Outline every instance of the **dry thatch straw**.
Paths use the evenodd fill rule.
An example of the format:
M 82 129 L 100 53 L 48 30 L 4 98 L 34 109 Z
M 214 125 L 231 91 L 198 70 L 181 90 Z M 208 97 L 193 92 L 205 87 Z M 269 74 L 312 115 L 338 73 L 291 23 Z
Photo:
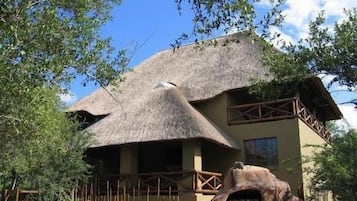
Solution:
M 199 51 L 194 45 L 184 46 L 174 52 L 170 50 L 162 51 L 148 59 L 136 67 L 133 71 L 126 74 L 126 81 L 120 84 L 120 92 L 110 91 L 116 100 L 109 95 L 106 90 L 111 90 L 111 85 L 106 89 L 100 89 L 70 107 L 68 111 L 76 111 L 83 110 L 95 115 L 109 114 L 108 116 L 86 129 L 96 134 L 96 142 L 93 147 L 140 142 L 166 140 L 181 139 L 204 138 L 232 148 L 237 148 L 236 144 L 222 131 L 217 128 L 189 104 L 190 101 L 197 101 L 211 98 L 227 90 L 248 86 L 251 78 L 264 78 L 268 69 L 264 67 L 260 61 L 261 47 L 253 44 L 247 37 L 241 37 L 239 43 L 231 43 L 225 46 L 220 45 L 216 47 L 208 46 Z M 155 85 L 162 81 L 174 83 L 178 87 L 170 89 L 153 89 Z M 218 39 L 218 43 L 222 43 L 230 37 L 223 37 Z
M 262 47 L 258 44 L 254 44 L 249 38 L 243 35 L 236 35 L 217 38 L 218 46 L 206 46 L 198 50 L 195 45 L 184 46 L 175 51 L 167 50 L 160 52 L 146 60 L 135 68 L 132 72 L 127 73 L 125 82 L 120 84 L 120 93 L 112 90 L 112 86 L 100 89 L 71 106 L 68 110 L 72 112 L 83 110 L 95 115 L 109 115 L 86 129 L 96 134 L 96 142 L 93 147 L 152 141 L 199 138 L 207 139 L 231 148 L 237 148 L 236 144 L 222 131 L 217 128 L 190 105 L 190 102 L 209 99 L 229 90 L 250 86 L 250 78 L 270 79 L 265 75 L 270 71 L 261 62 Z M 155 85 L 161 81 L 174 83 L 177 87 L 168 89 L 164 88 L 154 89 Z M 239 43 L 234 42 L 222 45 L 228 39 L 235 39 L 239 38 Z M 111 90 L 111 95 L 107 92 Z
M 224 46 L 220 45 L 203 47 L 203 50 L 198 50 L 195 45 L 184 46 L 175 51 L 171 49 L 160 52 L 151 57 L 135 67 L 133 71 L 126 74 L 126 81 L 120 84 L 120 93 L 112 91 L 117 100 L 122 104 L 125 109 L 132 101 L 146 97 L 157 83 L 162 81 L 175 83 L 188 102 L 207 99 L 211 98 L 227 90 L 239 88 L 250 85 L 250 78 L 266 78 L 265 74 L 268 72 L 268 68 L 264 67 L 260 61 L 261 47 L 245 37 L 242 36 L 239 43 L 230 43 Z M 95 115 L 106 114 L 112 113 L 120 105 L 103 89 L 99 89 L 89 96 L 86 97 L 69 108 L 69 111 L 85 110 Z M 217 38 L 218 43 L 223 43 L 228 37 Z M 110 86 L 106 89 L 111 91 L 112 87 Z
M 232 148 L 237 148 L 237 145 L 223 132 L 218 129 L 201 114 L 193 108 L 181 94 L 176 87 L 168 89 L 162 88 L 156 89 L 152 89 L 150 93 L 142 99 L 133 100 L 132 104 L 125 105 L 125 110 L 130 112 L 123 113 L 120 109 L 114 112 L 99 122 L 89 127 L 88 130 L 96 134 L 97 143 L 94 146 L 103 146 L 117 144 L 154 141 L 182 139 L 204 138 Z

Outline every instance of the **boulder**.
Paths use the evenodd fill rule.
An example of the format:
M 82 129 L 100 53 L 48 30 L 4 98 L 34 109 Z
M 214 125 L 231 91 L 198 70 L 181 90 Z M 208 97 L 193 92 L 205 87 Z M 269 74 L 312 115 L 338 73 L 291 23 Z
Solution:
M 223 188 L 216 194 L 212 201 L 228 201 L 249 200 L 272 201 L 300 201 L 300 199 L 292 194 L 291 189 L 288 183 L 280 180 L 266 168 L 257 166 L 245 165 L 240 162 L 236 162 L 235 166 L 229 169 L 229 170 L 225 176 L 223 184 Z

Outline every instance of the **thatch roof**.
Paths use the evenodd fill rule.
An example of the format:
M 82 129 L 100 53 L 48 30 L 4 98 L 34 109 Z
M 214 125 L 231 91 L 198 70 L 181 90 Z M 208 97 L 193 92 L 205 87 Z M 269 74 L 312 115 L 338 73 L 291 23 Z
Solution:
M 119 108 L 111 114 L 99 122 L 85 129 L 96 134 L 96 142 L 93 147 L 105 146 L 119 144 L 154 141 L 169 140 L 179 140 L 186 139 L 203 138 L 228 147 L 234 148 L 238 148 L 236 144 L 223 132 L 216 127 L 190 105 L 177 88 L 168 88 L 170 89 L 163 88 L 151 89 L 147 96 L 135 100 L 123 108 Z
M 174 52 L 170 49 L 158 53 L 137 66 L 133 71 L 126 74 L 126 80 L 119 86 L 120 92 L 116 91 L 110 86 L 105 89 L 100 89 L 71 106 L 68 111 L 76 111 L 83 110 L 95 115 L 109 114 L 108 116 L 86 129 L 96 135 L 96 142 L 93 147 L 152 141 L 200 138 L 206 139 L 231 148 L 238 148 L 236 144 L 222 131 L 217 128 L 189 104 L 189 102 L 211 98 L 227 90 L 245 86 L 249 86 L 250 78 L 263 78 L 268 69 L 263 67 L 259 59 L 261 48 L 243 36 L 238 43 L 231 43 L 225 46 L 218 45 L 217 47 L 208 46 L 201 50 L 194 45 L 183 46 Z M 161 81 L 174 83 L 177 87 L 173 89 L 152 89 Z M 218 39 L 218 43 L 223 43 L 228 37 Z
M 171 49 L 160 52 L 151 57 L 135 67 L 133 71 L 126 74 L 126 80 L 120 86 L 120 93 L 113 91 L 111 86 L 107 88 L 116 98 L 118 102 L 111 98 L 106 90 L 100 89 L 71 106 L 68 110 L 72 111 L 85 110 L 95 115 L 108 114 L 114 111 L 119 105 L 118 101 L 125 107 L 134 100 L 147 96 L 149 91 L 159 82 L 163 81 L 175 83 L 188 102 L 211 98 L 227 90 L 234 89 L 250 85 L 250 78 L 266 78 L 267 68 L 263 67 L 260 61 L 261 47 L 245 37 L 241 37 L 239 43 L 230 43 L 225 46 L 219 45 L 216 47 L 212 46 L 208 46 L 201 50 L 197 49 L 195 45 L 190 45 L 181 47 L 175 52 Z M 228 37 L 218 38 L 218 42 L 223 43 Z
M 130 72 L 125 75 L 126 80 L 120 84 L 119 91 L 110 86 L 105 89 L 101 88 L 71 106 L 67 111 L 71 112 L 84 110 L 94 115 L 109 115 L 86 129 L 95 133 L 97 142 L 94 146 L 103 146 L 130 143 L 164 140 L 203 138 L 231 148 L 237 148 L 233 141 L 198 112 L 188 103 L 212 98 L 226 91 L 249 86 L 251 78 L 267 79 L 268 68 L 263 66 L 260 60 L 262 49 L 259 44 L 254 44 L 248 37 L 239 35 L 239 43 L 233 42 L 225 45 L 207 46 L 202 49 L 197 49 L 195 45 L 184 46 L 175 51 L 170 49 L 158 53 L 141 63 Z M 164 81 L 174 83 L 177 87 L 173 89 L 154 89 L 157 84 Z M 222 44 L 228 39 L 237 39 L 237 35 L 217 38 L 218 44 Z

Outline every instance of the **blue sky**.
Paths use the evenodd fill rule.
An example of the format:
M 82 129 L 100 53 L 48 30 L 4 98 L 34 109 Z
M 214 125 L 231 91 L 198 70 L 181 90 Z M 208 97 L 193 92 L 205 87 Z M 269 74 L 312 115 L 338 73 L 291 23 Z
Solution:
M 155 0 L 155 2 L 144 0 L 137 0 L 133 1 L 127 0 L 123 0 L 120 6 L 115 7 L 112 13 L 113 17 L 112 21 L 107 24 L 102 28 L 101 33 L 103 37 L 111 37 L 113 45 L 118 49 L 127 48 L 132 49 L 137 46 L 138 47 L 134 52 L 130 52 L 133 56 L 129 65 L 129 66 L 133 67 L 159 51 L 170 48 L 170 44 L 174 42 L 183 32 L 190 32 L 192 27 L 191 18 L 192 17 L 189 12 L 185 12 L 180 16 L 177 10 L 176 3 L 172 0 Z M 72 86 L 72 96 L 65 96 L 65 100 L 70 103 L 82 98 L 94 91 L 96 87 L 90 84 L 85 87 L 81 86 L 80 80 L 76 80 Z
M 188 10 L 183 10 L 182 16 L 178 14 L 176 3 L 172 0 L 155 0 L 155 2 L 144 0 L 123 0 L 121 5 L 114 8 L 112 12 L 113 20 L 102 28 L 101 33 L 104 37 L 111 37 L 113 44 L 117 49 L 126 48 L 130 49 L 137 47 L 136 51 L 132 52 L 133 56 L 129 66 L 135 66 L 157 52 L 166 49 L 170 48 L 170 44 L 174 42 L 183 32 L 190 33 L 192 29 L 192 13 Z M 343 19 L 343 8 L 348 8 L 357 7 L 357 0 L 287 0 L 287 5 L 284 14 L 286 15 L 283 33 L 279 28 L 274 28 L 270 31 L 280 32 L 286 41 L 295 41 L 299 38 L 307 36 L 308 23 L 323 9 L 327 17 L 339 21 Z M 62 96 L 63 100 L 70 104 L 79 99 L 93 92 L 97 88 L 90 84 L 83 88 L 77 79 L 73 84 L 71 89 L 72 95 Z M 352 105 L 341 105 L 340 108 L 343 112 L 346 118 L 350 119 L 350 123 L 357 128 L 357 114 Z M 357 98 L 356 93 L 334 92 L 332 94 L 338 104 L 353 98 Z M 261 0 L 257 6 L 263 9 L 269 5 L 269 0 Z M 331 90 L 340 89 L 339 85 Z M 326 77 L 324 81 L 327 81 L 330 77 Z M 331 24 L 326 26 L 333 26 Z

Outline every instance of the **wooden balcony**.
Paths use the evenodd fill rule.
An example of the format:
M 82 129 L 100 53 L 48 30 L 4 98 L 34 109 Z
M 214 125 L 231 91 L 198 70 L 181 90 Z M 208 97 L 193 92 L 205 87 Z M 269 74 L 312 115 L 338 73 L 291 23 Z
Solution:
M 185 172 L 167 172 L 155 173 L 133 174 L 114 175 L 105 177 L 95 177 L 91 183 L 78 189 L 74 190 L 73 195 L 74 200 L 79 200 L 84 201 L 104 200 L 108 201 L 121 200 L 125 201 L 129 200 L 143 199 L 147 200 L 151 196 L 159 197 L 161 196 L 168 197 L 169 200 L 174 196 L 178 197 L 184 193 L 201 193 L 209 195 L 215 195 L 222 186 L 222 174 L 218 173 L 203 171 L 187 171 Z
M 239 105 L 229 107 L 227 112 L 229 125 L 252 123 L 285 119 L 295 118 L 299 118 L 324 139 L 329 142 L 331 138 L 329 131 L 325 127 L 303 104 L 299 99 L 295 98 L 288 98 L 286 99 L 281 99 L 276 101 L 253 103 L 249 104 Z

